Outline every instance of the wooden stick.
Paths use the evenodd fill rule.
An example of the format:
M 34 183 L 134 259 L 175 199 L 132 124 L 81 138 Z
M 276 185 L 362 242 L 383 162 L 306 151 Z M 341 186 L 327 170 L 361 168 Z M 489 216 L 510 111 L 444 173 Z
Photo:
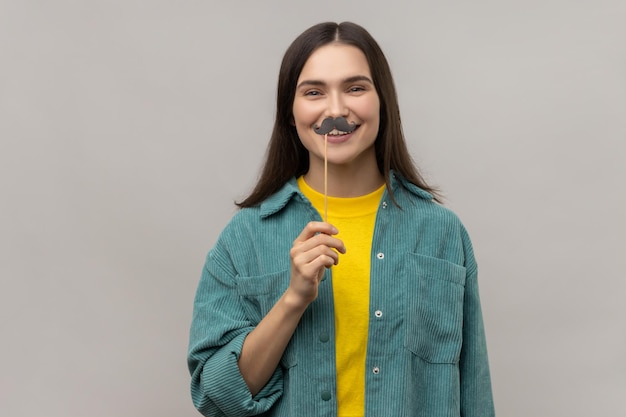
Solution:
M 324 137 L 324 222 L 328 222 L 328 190 L 327 192 L 328 185 L 327 152 L 328 138 L 328 134 L 325 134 Z

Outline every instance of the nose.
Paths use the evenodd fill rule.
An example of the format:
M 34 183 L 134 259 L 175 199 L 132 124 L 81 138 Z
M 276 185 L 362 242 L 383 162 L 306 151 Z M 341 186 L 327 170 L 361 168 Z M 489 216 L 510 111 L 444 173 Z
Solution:
M 337 92 L 330 95 L 328 105 L 328 115 L 334 118 L 342 116 L 347 117 L 349 113 L 348 107 L 341 93 Z

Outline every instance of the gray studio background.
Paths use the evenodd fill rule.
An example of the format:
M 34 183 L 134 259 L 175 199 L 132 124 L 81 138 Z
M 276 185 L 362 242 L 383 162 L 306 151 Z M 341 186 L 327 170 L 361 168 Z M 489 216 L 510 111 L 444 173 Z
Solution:
M 433 183 L 438 184 L 469 230 L 476 249 L 498 415 L 512 417 L 551 417 L 626 416 L 623 406 L 626 384 L 625 276 L 626 180 L 626 1 L 566 1 L 322 1 L 312 2 L 278 1 L 0 0 L 0 415 L 10 417 L 196 416 L 189 397 L 185 357 L 193 297 L 206 253 L 235 210 L 232 201 L 245 195 L 255 180 L 272 124 L 277 73 L 283 52 L 296 35 L 316 22 L 352 20 L 365 26 L 380 43 L 391 64 L 398 90 L 406 136 L 416 160 Z

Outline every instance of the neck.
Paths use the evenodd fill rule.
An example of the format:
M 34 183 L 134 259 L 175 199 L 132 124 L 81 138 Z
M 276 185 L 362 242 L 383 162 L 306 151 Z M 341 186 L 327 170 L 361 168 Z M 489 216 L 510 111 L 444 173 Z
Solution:
M 356 197 L 368 194 L 378 189 L 384 182 L 384 177 L 379 171 L 374 159 L 374 164 L 336 165 L 328 164 L 328 195 L 332 197 Z M 323 161 L 321 167 L 311 165 L 308 172 L 303 176 L 309 186 L 320 193 L 324 193 L 324 170 Z

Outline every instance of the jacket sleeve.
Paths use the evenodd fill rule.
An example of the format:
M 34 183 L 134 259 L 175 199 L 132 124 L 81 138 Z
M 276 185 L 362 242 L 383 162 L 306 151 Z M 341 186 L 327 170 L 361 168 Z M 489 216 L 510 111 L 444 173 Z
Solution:
M 467 273 L 464 300 L 463 343 L 460 357 L 461 399 L 461 417 L 491 417 L 495 415 L 487 351 L 486 339 L 482 315 L 477 278 L 477 268 L 469 239 L 465 233 L 465 244 Z
M 226 260 L 230 259 L 216 247 L 208 255 L 195 298 L 188 356 L 188 365 L 191 376 L 191 394 L 195 406 L 204 416 L 255 416 L 268 410 L 282 394 L 283 384 L 282 372 L 279 366 L 266 385 L 256 396 L 252 396 L 239 370 L 238 361 L 245 337 L 253 328 L 240 305 L 235 280 L 236 275 L 234 267 Z

